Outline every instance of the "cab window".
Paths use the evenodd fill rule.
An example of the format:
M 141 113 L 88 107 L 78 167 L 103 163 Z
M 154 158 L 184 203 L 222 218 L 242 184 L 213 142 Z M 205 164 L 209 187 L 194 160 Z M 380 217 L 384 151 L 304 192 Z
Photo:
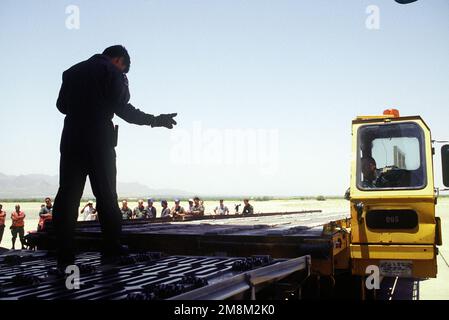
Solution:
M 417 189 L 424 188 L 426 184 L 424 141 L 424 134 L 421 128 L 415 123 L 399 123 L 397 124 L 367 125 L 360 128 L 358 132 L 358 151 L 357 174 L 357 185 L 359 189 L 366 190 L 391 189 Z

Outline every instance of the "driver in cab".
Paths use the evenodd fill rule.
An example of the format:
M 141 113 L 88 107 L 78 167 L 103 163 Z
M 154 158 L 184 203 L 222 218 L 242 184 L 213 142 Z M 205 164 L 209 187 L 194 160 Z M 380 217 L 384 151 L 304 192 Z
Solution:
M 361 170 L 363 175 L 362 186 L 364 188 L 375 188 L 377 187 L 376 182 L 378 178 L 378 172 L 376 164 L 376 161 L 371 157 L 363 157 L 361 160 Z

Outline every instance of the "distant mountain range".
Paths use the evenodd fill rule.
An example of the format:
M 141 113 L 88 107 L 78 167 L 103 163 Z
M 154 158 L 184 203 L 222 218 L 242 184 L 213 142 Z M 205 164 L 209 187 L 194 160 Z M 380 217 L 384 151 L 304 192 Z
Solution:
M 0 199 L 27 198 L 42 198 L 47 196 L 54 197 L 57 193 L 59 182 L 59 177 L 39 174 L 33 174 L 14 176 L 0 173 Z M 181 190 L 169 189 L 153 189 L 141 183 L 129 183 L 117 182 L 117 189 L 119 197 L 131 197 L 135 198 L 144 197 L 184 197 L 191 196 L 191 194 Z M 88 178 L 83 196 L 85 198 L 93 198 L 93 195 Z

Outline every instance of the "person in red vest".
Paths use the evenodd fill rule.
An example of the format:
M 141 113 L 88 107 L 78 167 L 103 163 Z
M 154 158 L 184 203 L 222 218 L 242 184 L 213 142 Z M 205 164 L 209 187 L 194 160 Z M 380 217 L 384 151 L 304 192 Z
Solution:
M 20 210 L 20 206 L 18 203 L 15 207 L 15 211 L 11 214 L 12 224 L 10 228 L 11 229 L 12 237 L 12 250 L 15 250 L 15 243 L 17 236 L 18 234 L 19 236 L 22 247 L 22 249 L 25 249 L 24 234 L 24 224 L 25 214 L 24 212 Z
M 0 204 L 0 245 L 1 243 L 5 227 L 6 213 L 6 212 L 2 210 L 2 204 Z
M 40 217 L 37 231 L 42 231 L 44 228 L 45 222 L 53 220 L 52 219 L 52 213 L 53 207 L 52 203 L 51 198 L 47 197 L 46 199 L 45 197 L 45 204 L 41 209 L 39 213 L 39 217 Z

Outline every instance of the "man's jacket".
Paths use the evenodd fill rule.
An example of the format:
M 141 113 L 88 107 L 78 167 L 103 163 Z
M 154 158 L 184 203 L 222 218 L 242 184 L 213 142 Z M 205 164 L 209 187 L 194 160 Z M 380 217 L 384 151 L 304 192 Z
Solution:
M 107 56 L 96 54 L 89 59 L 73 66 L 63 73 L 63 80 L 57 101 L 57 107 L 60 112 L 66 115 L 61 140 L 61 152 L 78 148 L 92 147 L 96 149 L 103 147 L 107 148 L 114 147 L 116 143 L 113 121 L 114 114 L 130 123 L 141 125 L 150 124 L 153 116 L 143 112 L 129 104 L 130 95 L 126 76 L 111 62 Z

